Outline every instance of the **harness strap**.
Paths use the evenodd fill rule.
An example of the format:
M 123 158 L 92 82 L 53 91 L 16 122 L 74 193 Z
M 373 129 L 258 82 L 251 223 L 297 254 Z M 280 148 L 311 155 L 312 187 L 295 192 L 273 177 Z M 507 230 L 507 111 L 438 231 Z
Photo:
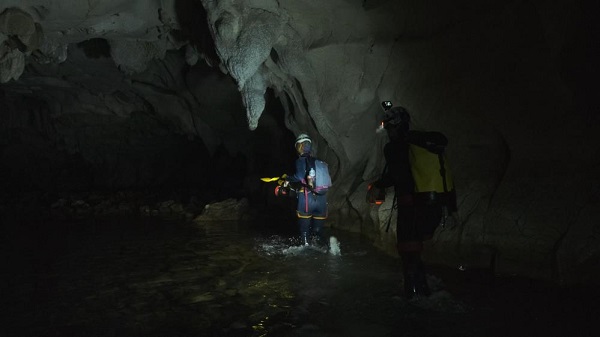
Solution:
M 444 158 L 442 153 L 438 154 L 438 156 L 439 161 L 440 165 L 440 174 L 442 177 L 444 192 L 444 197 L 447 198 L 448 189 L 447 184 L 446 175 L 446 171 L 444 163 L 445 163 Z M 442 218 L 441 225 L 443 229 L 445 227 L 448 214 L 448 209 L 447 202 L 444 202 L 442 209 L 443 215 L 442 213 Z
M 304 191 L 305 207 L 305 213 L 308 213 L 309 210 L 307 209 L 309 208 L 308 205 L 308 191 L 305 187 Z

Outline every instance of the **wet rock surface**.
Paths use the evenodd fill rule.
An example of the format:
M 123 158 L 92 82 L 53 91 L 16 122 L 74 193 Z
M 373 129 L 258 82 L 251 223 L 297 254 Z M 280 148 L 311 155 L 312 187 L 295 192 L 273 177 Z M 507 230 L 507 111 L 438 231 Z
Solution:
M 228 221 L 249 220 L 250 218 L 249 212 L 250 206 L 247 199 L 243 198 L 239 200 L 232 198 L 230 198 L 225 200 L 206 205 L 200 215 L 194 219 L 195 223 L 201 224 L 206 221 Z
M 596 331 L 593 317 L 598 313 L 598 292 L 582 293 L 584 289 L 561 290 L 532 282 L 494 278 L 470 270 L 463 272 L 431 267 L 429 281 L 434 291 L 429 299 L 406 301 L 401 292 L 401 279 L 399 261 L 374 249 L 358 235 L 331 231 L 340 241 L 340 255 L 326 254 L 322 250 L 295 245 L 293 223 L 274 220 L 270 223 L 206 222 L 200 225 L 149 217 L 120 217 L 100 221 L 88 220 L 77 223 L 37 223 L 17 228 L 5 224 L 2 228 L 0 251 L 3 257 L 0 335 L 5 336 L 507 336 L 591 336 Z

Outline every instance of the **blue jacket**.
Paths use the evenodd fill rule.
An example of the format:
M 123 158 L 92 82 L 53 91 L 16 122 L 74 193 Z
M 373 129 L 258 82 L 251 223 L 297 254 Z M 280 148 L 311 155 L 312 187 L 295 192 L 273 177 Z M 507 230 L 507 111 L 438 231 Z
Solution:
M 289 174 L 287 180 L 291 183 L 300 183 L 303 185 L 307 184 L 306 178 L 307 168 L 306 163 L 307 165 L 307 160 L 312 161 L 316 160 L 309 154 L 311 153 L 307 153 L 302 155 L 296 160 L 295 165 L 296 168 L 294 174 Z

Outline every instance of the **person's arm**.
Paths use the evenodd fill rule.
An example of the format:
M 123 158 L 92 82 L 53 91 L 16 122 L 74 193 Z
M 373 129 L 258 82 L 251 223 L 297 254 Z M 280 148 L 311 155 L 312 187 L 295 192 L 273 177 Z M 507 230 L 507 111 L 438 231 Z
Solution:
M 372 183 L 373 186 L 379 188 L 386 188 L 394 185 L 393 179 L 392 179 L 390 174 L 389 174 L 388 170 L 385 170 L 380 178 L 376 181 Z
M 293 188 L 299 188 L 306 184 L 305 178 L 306 172 L 306 157 L 301 157 L 296 160 L 295 165 L 296 168 L 294 174 L 289 174 L 286 178 L 286 182 L 285 186 L 289 185 Z
M 385 167 L 379 179 L 372 183 L 373 186 L 377 188 L 386 188 L 391 186 L 395 183 L 394 182 L 391 175 L 390 176 L 389 163 L 388 158 L 389 158 L 388 154 L 390 145 L 390 143 L 389 143 L 384 146 L 384 157 L 386 161 Z
M 403 193 L 412 193 L 414 190 L 414 182 L 412 176 L 409 160 L 409 144 L 402 142 L 389 142 L 384 148 L 384 154 L 386 159 L 387 169 L 382 175 L 381 179 L 378 180 L 374 186 L 381 188 L 395 186 L 396 192 Z

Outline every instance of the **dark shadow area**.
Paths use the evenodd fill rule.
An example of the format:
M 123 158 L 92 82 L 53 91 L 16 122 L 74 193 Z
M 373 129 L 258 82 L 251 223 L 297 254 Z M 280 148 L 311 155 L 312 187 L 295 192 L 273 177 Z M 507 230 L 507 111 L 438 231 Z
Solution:
M 175 7 L 177 18 L 182 30 L 174 30 L 172 33 L 175 38 L 180 41 L 189 40 L 193 46 L 194 46 L 210 60 L 211 64 L 219 64 L 219 59 L 215 50 L 214 42 L 211 35 L 207 20 L 207 14 L 200 1 L 190 0 L 175 0 Z
M 484 270 L 473 270 L 461 271 L 441 266 L 431 267 L 431 273 L 444 281 L 449 292 L 473 306 L 482 309 L 477 314 L 478 318 L 472 322 L 476 324 L 487 321 L 487 328 L 491 336 L 557 336 L 571 335 L 576 336 L 594 336 L 600 332 L 600 328 L 597 324 L 595 317 L 600 314 L 600 292 L 597 286 L 589 285 L 571 285 L 562 287 L 550 282 L 507 276 L 490 275 Z
M 560 54 L 560 63 L 561 75 L 573 95 L 578 113 L 584 116 L 587 125 L 592 127 L 600 123 L 600 118 L 598 112 L 600 105 L 597 96 L 599 87 L 598 80 L 600 73 L 600 67 L 598 63 L 600 56 L 600 25 L 594 13 L 598 3 L 592 0 L 579 0 L 580 10 L 576 12 L 577 19 L 573 20 L 573 25 L 566 31 L 570 33 L 565 38 L 565 43 Z
M 78 44 L 69 61 L 49 73 L 38 67 L 35 73 L 26 75 L 49 79 L 63 72 L 71 75 L 63 78 L 68 88 L 45 86 L 46 90 L 25 94 L 2 90 L 0 124 L 0 212 L 14 217 L 53 219 L 79 219 L 117 214 L 168 213 L 190 218 L 201 213 L 205 205 L 230 198 L 247 198 L 255 211 L 262 215 L 288 216 L 294 208 L 290 199 L 275 198 L 273 191 L 275 185 L 261 183 L 260 177 L 278 176 L 291 171 L 295 158 L 294 135 L 285 128 L 282 105 L 272 91 L 267 92 L 267 105 L 257 131 L 248 131 L 243 104 L 231 77 L 201 62 L 193 66 L 186 65 L 181 51 L 169 52 L 164 60 L 152 62 L 147 71 L 135 76 L 138 86 L 108 86 L 101 80 L 91 96 L 79 90 L 79 79 L 93 82 L 86 74 L 75 75 L 72 65 L 96 69 L 96 73 L 109 72 L 104 67 L 114 66 L 97 59 L 111 54 L 106 39 L 93 39 Z M 185 123 L 189 116 L 183 116 L 181 122 L 171 118 L 168 104 L 158 105 L 147 98 L 155 93 L 172 100 L 175 105 L 185 101 L 190 114 L 190 123 L 199 130 L 197 135 L 182 134 L 180 123 Z M 55 102 L 56 96 L 69 98 Z
M 107 40 L 102 38 L 94 38 L 92 39 L 86 40 L 76 44 L 76 46 L 82 49 L 87 57 L 93 59 L 104 57 L 105 58 L 111 58 L 111 51 L 110 46 Z
M 266 94 L 266 104 L 265 109 L 259 121 L 257 129 L 252 132 L 251 137 L 252 152 L 254 155 L 252 168 L 247 177 L 254 181 L 249 184 L 249 199 L 255 207 L 262 209 L 261 213 L 266 217 L 273 216 L 283 216 L 288 217 L 289 221 L 295 224 L 295 198 L 287 197 L 276 197 L 274 191 L 277 185 L 276 181 L 267 183 L 259 180 L 264 177 L 272 178 L 292 173 L 295 169 L 296 152 L 294 148 L 295 136 L 284 124 L 284 110 L 280 100 L 270 88 Z

